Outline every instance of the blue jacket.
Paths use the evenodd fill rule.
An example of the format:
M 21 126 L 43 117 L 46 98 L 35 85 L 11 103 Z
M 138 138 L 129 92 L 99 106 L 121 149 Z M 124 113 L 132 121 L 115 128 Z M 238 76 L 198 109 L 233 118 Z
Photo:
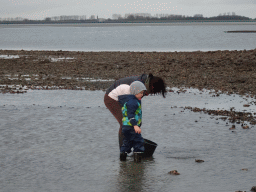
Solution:
M 136 125 L 140 127 L 141 125 L 142 118 L 141 101 L 136 98 L 135 95 L 131 95 L 124 95 L 118 96 L 118 100 L 121 105 L 122 105 L 122 109 L 123 119 L 122 118 L 123 125 L 129 126 L 133 126 Z

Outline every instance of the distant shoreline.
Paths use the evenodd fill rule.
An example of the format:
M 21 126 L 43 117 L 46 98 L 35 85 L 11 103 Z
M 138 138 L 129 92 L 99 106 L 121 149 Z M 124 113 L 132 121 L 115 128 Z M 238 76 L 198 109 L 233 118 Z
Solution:
M 256 20 L 245 20 L 247 21 L 240 20 L 236 21 L 230 20 L 218 20 L 214 21 L 210 20 L 176 20 L 178 21 L 172 20 L 166 20 L 161 21 L 157 20 L 156 21 L 152 20 L 150 21 L 143 20 L 139 21 L 112 21 L 110 22 L 106 21 L 102 22 L 96 21 L 88 21 L 84 22 L 74 21 L 60 21 L 52 22 L 54 21 L 49 22 L 43 21 L 33 21 L 29 22 L 17 21 L 0 22 L 0 26 L 11 25 L 23 25 L 54 26 L 105 26 L 151 26 L 153 25 L 158 26 L 179 25 L 195 24 L 200 25 L 207 25 L 205 24 L 214 25 L 235 25 L 239 24 L 244 25 L 256 25 Z
M 237 22 L 231 21 L 178 21 L 174 22 L 121 22 L 109 23 L 105 22 L 89 23 L 62 23 L 58 22 L 54 23 L 4 23 L 6 24 L 0 23 L 0 27 L 11 26 L 42 26 L 63 27 L 100 27 L 121 26 L 172 26 L 193 25 L 256 25 L 256 21 L 235 21 Z

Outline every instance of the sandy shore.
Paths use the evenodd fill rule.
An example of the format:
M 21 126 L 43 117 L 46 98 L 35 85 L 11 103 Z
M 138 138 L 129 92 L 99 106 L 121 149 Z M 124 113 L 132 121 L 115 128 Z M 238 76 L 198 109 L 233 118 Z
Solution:
M 191 87 L 200 89 L 204 88 L 209 89 L 219 90 L 223 92 L 243 94 L 248 93 L 254 95 L 256 94 L 256 73 L 255 69 L 256 65 L 256 49 L 245 51 L 235 51 L 183 52 L 80 52 L 58 51 L 28 51 L 0 50 L 0 85 L 18 85 L 27 86 L 32 88 L 38 86 L 55 86 L 68 89 L 79 89 L 82 87 L 86 89 L 106 89 L 114 81 L 89 81 L 85 78 L 106 79 L 118 79 L 126 76 L 152 73 L 157 76 L 161 76 L 169 87 Z

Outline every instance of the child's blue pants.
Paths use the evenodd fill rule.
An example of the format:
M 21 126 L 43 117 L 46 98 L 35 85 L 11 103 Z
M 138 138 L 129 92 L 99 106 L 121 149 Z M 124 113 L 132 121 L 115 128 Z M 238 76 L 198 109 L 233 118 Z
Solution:
M 130 126 L 124 126 L 123 124 L 122 129 L 122 133 L 124 134 L 123 143 L 123 144 L 120 149 L 120 152 L 131 152 L 131 149 L 133 146 L 134 152 L 144 152 L 144 140 L 141 134 L 135 133 L 134 127 Z

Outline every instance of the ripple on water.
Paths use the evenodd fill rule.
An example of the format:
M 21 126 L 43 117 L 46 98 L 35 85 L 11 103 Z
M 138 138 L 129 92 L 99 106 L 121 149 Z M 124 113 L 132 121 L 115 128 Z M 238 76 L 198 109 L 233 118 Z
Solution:
M 229 96 L 221 95 L 217 98 L 208 94 L 180 93 L 172 92 L 164 99 L 160 96 L 151 96 L 143 98 L 142 102 L 143 108 L 143 116 L 142 135 L 158 144 L 153 157 L 138 164 L 133 163 L 133 157 L 129 155 L 126 162 L 120 162 L 117 135 L 118 125 L 115 119 L 103 104 L 104 91 L 82 91 L 52 90 L 50 91 L 30 91 L 26 94 L 20 95 L 5 94 L 0 96 L 0 149 L 1 169 L 4 174 L 0 175 L 1 187 L 3 191 L 125 191 L 131 190 L 136 191 L 184 191 L 229 191 L 245 190 L 249 191 L 255 184 L 256 170 L 255 166 L 256 161 L 255 128 L 246 130 L 236 125 L 235 134 L 229 129 L 232 125 L 228 122 L 203 113 L 195 113 L 189 110 L 184 110 L 185 106 L 198 107 L 227 108 L 234 107 L 238 110 L 243 109 L 242 105 L 248 101 L 238 96 Z M 167 173 L 176 169 L 181 175 L 171 175 Z M 194 159 L 203 159 L 204 163 L 197 163 Z M 255 112 L 255 106 L 251 105 L 249 110 Z

